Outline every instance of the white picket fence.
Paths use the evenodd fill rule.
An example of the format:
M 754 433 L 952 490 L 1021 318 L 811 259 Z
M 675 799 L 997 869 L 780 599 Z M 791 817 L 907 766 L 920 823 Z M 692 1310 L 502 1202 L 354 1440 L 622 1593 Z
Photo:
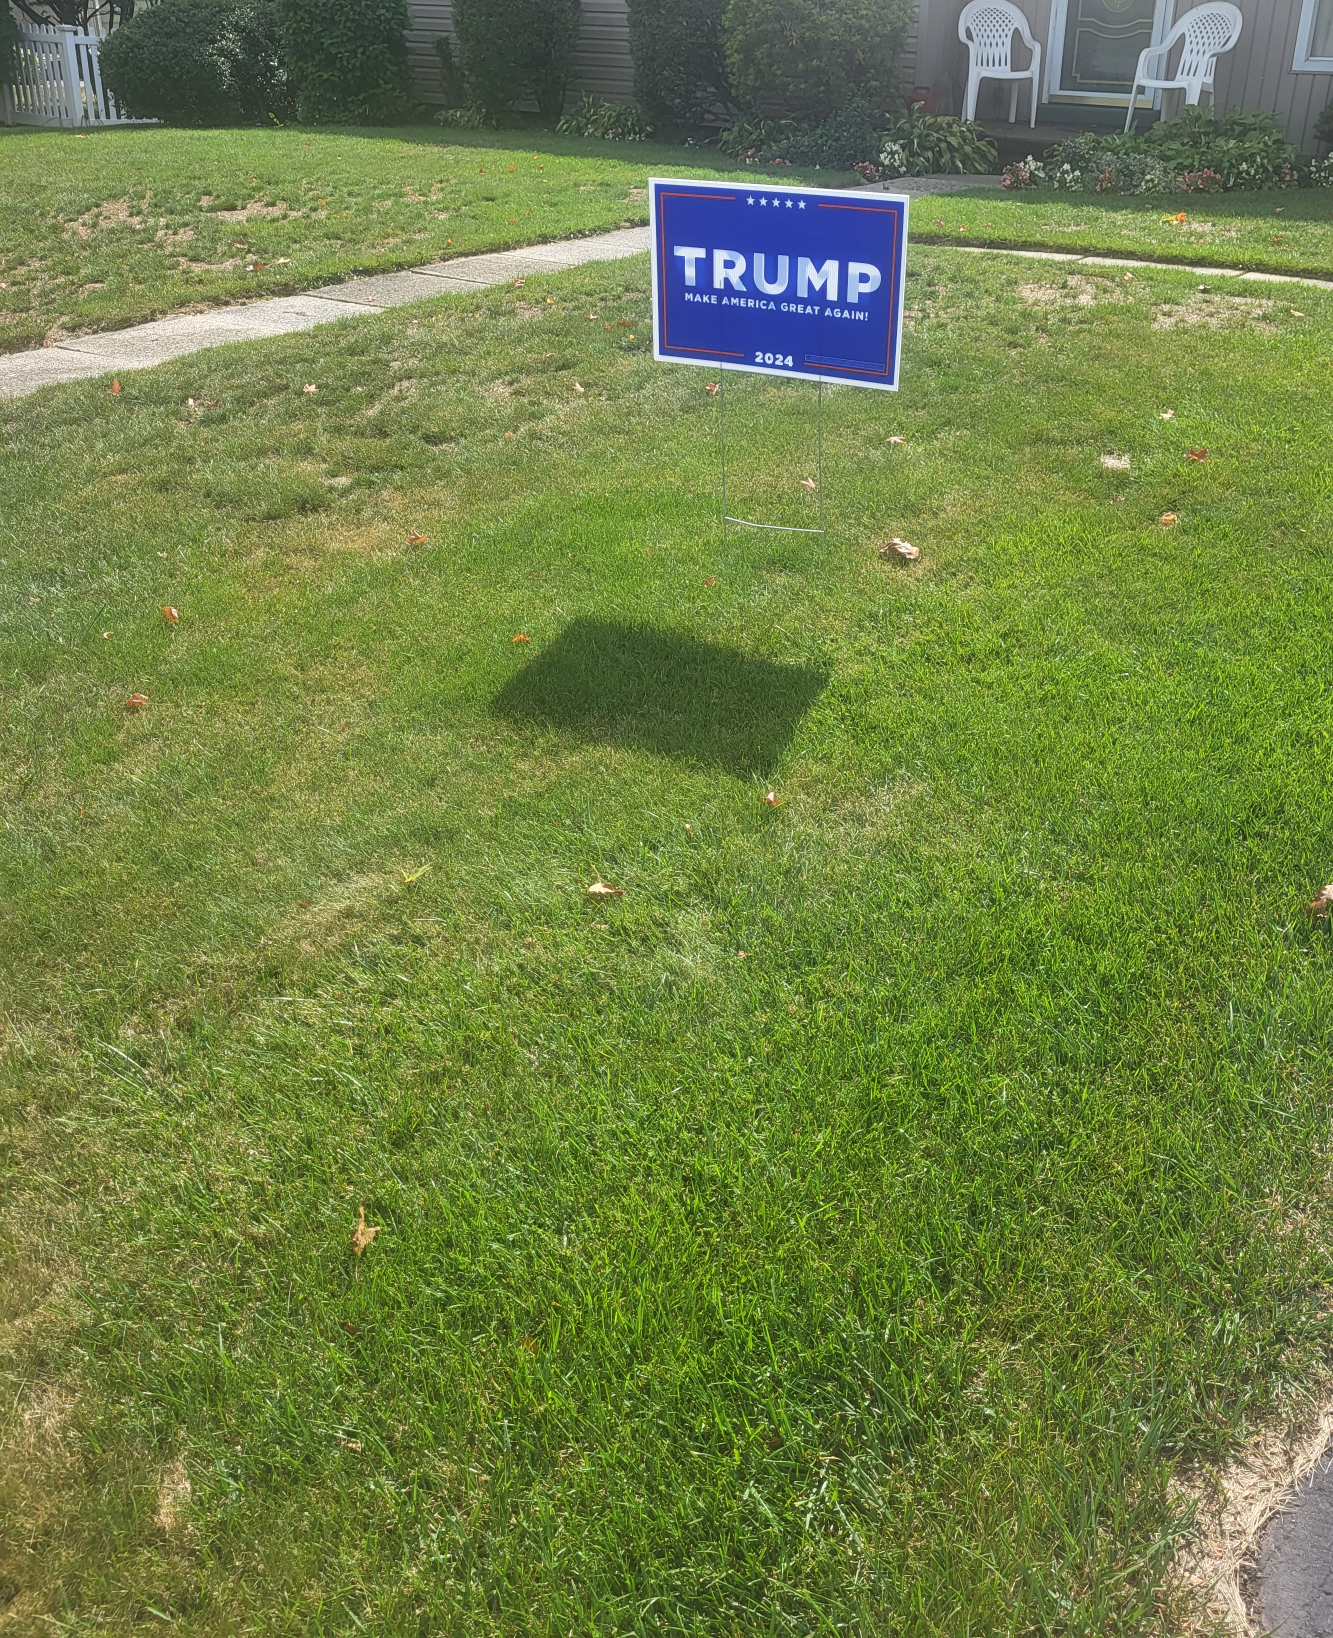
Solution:
M 10 85 L 0 87 L 0 109 L 7 124 L 53 127 L 131 123 L 118 113 L 114 100 L 103 86 L 98 57 L 99 38 L 71 25 L 36 26 L 23 23 L 18 30 L 15 78 Z

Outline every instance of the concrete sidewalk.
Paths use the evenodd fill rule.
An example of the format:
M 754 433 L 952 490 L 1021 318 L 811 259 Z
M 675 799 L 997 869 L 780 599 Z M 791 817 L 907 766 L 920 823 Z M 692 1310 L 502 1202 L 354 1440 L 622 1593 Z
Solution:
M 117 375 L 163 363 L 199 350 L 234 342 L 282 335 L 448 293 L 464 293 L 504 284 L 524 275 L 560 271 L 595 261 L 619 259 L 648 251 L 649 231 L 645 226 L 524 249 L 460 258 L 407 271 L 365 277 L 303 294 L 164 319 L 124 329 L 83 336 L 32 351 L 0 356 L 0 398 L 17 398 L 49 385 L 112 373 Z
M 151 367 L 199 350 L 233 342 L 278 336 L 452 292 L 468 292 L 501 285 L 528 274 L 561 271 L 594 261 L 618 259 L 649 251 L 649 228 L 640 227 L 529 248 L 460 258 L 406 271 L 364 277 L 303 294 L 163 319 L 138 326 L 71 339 L 43 349 L 0 356 L 0 398 L 15 398 L 61 382 Z M 955 248 L 972 253 L 1168 271 L 1267 283 L 1292 283 L 1333 291 L 1333 280 L 1084 254 L 1077 251 L 1029 250 L 961 245 Z M 903 188 L 915 193 L 942 192 L 941 183 L 994 184 L 994 177 L 903 179 Z

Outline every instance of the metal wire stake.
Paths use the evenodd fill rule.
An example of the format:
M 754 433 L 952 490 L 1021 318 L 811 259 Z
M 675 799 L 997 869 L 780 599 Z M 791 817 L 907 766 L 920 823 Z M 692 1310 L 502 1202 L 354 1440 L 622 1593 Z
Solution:
M 822 464 L 823 380 L 818 380 L 817 417 L 817 480 L 819 515 L 818 528 L 770 524 L 731 516 L 727 509 L 725 407 L 725 371 L 719 371 L 718 388 L 722 491 L 722 537 L 725 550 L 728 523 L 764 530 L 816 534 L 822 536 L 826 535 L 823 491 Z

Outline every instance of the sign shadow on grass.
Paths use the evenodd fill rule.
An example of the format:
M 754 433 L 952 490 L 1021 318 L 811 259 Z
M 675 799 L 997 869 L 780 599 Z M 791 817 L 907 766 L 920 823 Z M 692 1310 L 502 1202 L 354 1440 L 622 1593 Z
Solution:
M 508 682 L 493 701 L 494 711 L 512 722 L 566 731 L 586 741 L 637 748 L 721 769 L 737 777 L 768 776 L 827 680 L 823 673 L 804 664 L 767 661 L 734 648 L 635 623 L 579 617 Z

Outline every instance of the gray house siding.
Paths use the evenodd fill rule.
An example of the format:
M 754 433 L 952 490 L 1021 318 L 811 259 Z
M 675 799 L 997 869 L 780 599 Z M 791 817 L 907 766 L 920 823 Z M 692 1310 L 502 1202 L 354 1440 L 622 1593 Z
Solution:
M 589 92 L 607 100 L 632 101 L 632 67 L 630 59 L 628 17 L 625 0 L 583 0 L 583 22 L 576 54 L 572 89 L 575 94 Z M 408 40 L 417 93 L 430 104 L 443 102 L 435 40 L 441 35 L 451 36 L 451 0 L 409 0 L 411 23 Z
M 1300 14 L 1300 0 L 1236 0 L 1245 22 L 1237 48 L 1217 61 L 1216 106 L 1275 111 L 1289 138 L 1307 153 L 1316 149 L 1311 127 L 1333 92 L 1333 75 L 1291 71 Z M 919 0 L 916 81 L 934 88 L 939 111 L 960 112 L 967 73 L 967 53 L 957 36 L 957 22 L 963 0 Z M 1042 43 L 1045 61 L 1060 45 L 1051 38 L 1052 0 L 1016 0 L 1026 14 L 1034 36 Z M 1078 104 L 1062 103 L 1049 109 L 1052 117 L 1065 124 L 1078 122 Z M 998 93 L 990 92 L 997 99 L 989 108 L 984 101 L 978 106 L 981 117 L 991 117 L 998 108 Z M 1026 88 L 1020 94 L 1020 120 L 1026 119 Z M 1193 8 L 1181 3 L 1175 9 L 1176 21 Z
M 1245 26 L 1236 50 L 1219 60 L 1216 79 L 1217 105 L 1275 111 L 1291 139 L 1305 151 L 1314 150 L 1313 122 L 1333 94 L 1333 75 L 1292 72 L 1301 0 L 1238 0 Z M 903 69 L 903 87 L 932 86 L 940 112 L 959 112 L 966 78 L 966 53 L 957 38 L 957 20 L 963 0 L 920 0 L 915 22 L 907 40 Z M 583 0 L 583 25 L 577 51 L 572 91 L 617 101 L 632 100 L 632 70 L 626 0 Z M 442 99 L 435 40 L 451 33 L 451 0 L 409 0 L 412 20 L 409 42 L 417 88 L 424 100 L 437 105 Z M 1050 41 L 1052 0 L 1019 0 L 1045 53 L 1057 46 Z M 1062 123 L 1077 123 L 1077 106 L 1065 103 L 1053 111 Z M 1177 18 L 1190 8 L 1184 3 L 1177 8 Z
M 625 0 L 583 0 L 583 24 L 575 61 L 575 73 L 572 88 L 576 94 L 588 92 L 610 101 L 631 101 L 633 95 L 628 16 Z M 439 104 L 442 99 L 435 40 L 451 33 L 451 0 L 410 0 L 411 27 L 408 38 L 418 95 L 431 104 Z M 917 30 L 915 24 L 907 39 L 903 70 L 903 87 L 908 90 L 916 84 Z

